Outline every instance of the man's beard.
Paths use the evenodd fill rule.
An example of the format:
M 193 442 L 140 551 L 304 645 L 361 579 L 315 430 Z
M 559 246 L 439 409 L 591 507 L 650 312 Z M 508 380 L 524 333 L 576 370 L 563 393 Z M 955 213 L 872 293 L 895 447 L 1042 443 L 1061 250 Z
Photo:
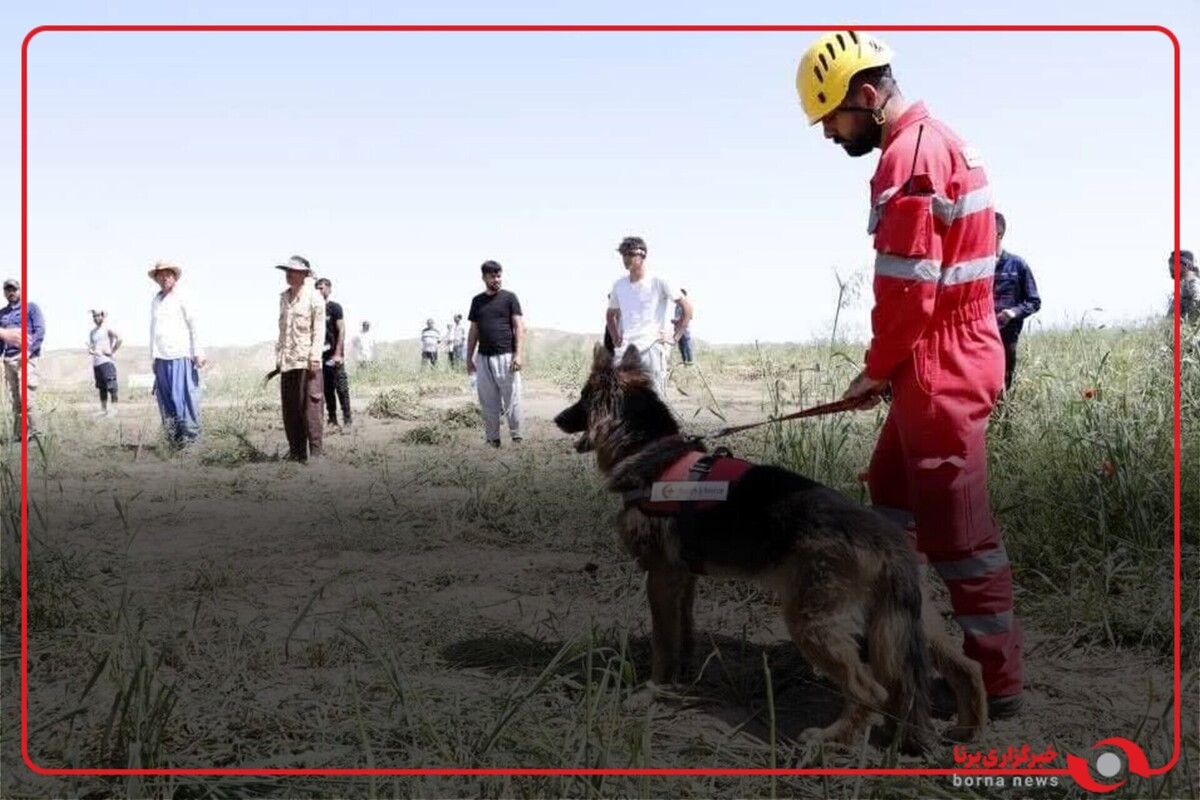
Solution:
M 882 127 L 872 119 L 867 122 L 865 129 L 851 139 L 835 138 L 835 142 L 843 147 L 850 157 L 860 157 L 869 153 L 875 148 L 880 146 L 882 141 Z

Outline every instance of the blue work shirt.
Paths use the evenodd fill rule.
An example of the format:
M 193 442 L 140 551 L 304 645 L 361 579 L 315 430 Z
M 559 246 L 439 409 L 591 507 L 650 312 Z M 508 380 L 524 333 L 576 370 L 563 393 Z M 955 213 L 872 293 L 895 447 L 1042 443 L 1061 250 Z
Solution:
M 39 307 L 34 303 L 28 303 L 28 328 L 27 339 L 30 357 L 39 357 L 45 333 L 44 319 Z M 23 307 L 23 301 L 19 300 L 0 309 L 0 328 L 20 328 L 22 323 Z M 18 356 L 20 352 L 19 344 L 10 345 L 5 343 L 2 352 L 3 357 L 10 358 Z
M 1022 331 L 1024 319 L 1038 311 L 1042 305 L 1033 274 L 1028 265 L 1022 258 L 1003 249 L 995 266 L 993 293 L 994 293 L 994 309 L 997 314 L 1005 309 L 1014 309 L 1018 315 L 999 330 L 1005 341 L 1017 338 Z

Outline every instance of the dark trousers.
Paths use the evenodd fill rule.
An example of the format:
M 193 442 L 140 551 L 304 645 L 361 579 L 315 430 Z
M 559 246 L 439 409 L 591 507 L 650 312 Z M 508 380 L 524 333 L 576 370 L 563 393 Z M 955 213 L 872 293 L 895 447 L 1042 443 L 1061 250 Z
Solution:
M 118 383 L 115 363 L 108 362 L 94 367 L 95 384 L 98 390 L 102 408 L 106 408 L 110 398 L 115 405 L 118 401 Z
M 352 418 L 349 395 L 348 378 L 344 363 L 338 363 L 334 365 L 324 364 L 323 369 L 323 381 L 328 423 L 337 424 L 337 408 L 340 401 L 342 409 L 342 418 L 345 424 L 351 424 Z
M 1017 337 L 1002 337 L 1004 346 L 1005 358 L 1005 392 L 1010 391 L 1017 363 L 1017 357 L 1018 341 Z
M 323 401 L 322 380 L 314 377 L 308 369 L 296 369 L 282 372 L 280 378 L 282 414 L 291 457 L 299 461 L 306 461 L 310 455 L 314 457 L 320 455 L 323 435 L 322 412 Z

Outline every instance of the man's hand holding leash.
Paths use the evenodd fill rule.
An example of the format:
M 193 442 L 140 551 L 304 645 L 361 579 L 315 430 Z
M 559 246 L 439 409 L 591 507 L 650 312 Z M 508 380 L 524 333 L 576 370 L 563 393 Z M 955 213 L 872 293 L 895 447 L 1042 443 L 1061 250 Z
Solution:
M 855 408 L 858 410 L 868 410 L 878 405 L 888 384 L 888 380 L 875 380 L 868 377 L 867 373 L 864 369 L 851 383 L 842 396 L 843 401 L 855 398 L 862 398 L 862 403 Z

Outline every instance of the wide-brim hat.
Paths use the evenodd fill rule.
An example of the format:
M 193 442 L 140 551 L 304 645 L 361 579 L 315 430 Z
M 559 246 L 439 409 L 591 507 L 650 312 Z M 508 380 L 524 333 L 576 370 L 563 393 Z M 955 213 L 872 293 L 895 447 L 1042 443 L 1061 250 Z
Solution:
M 288 271 L 291 270 L 305 272 L 311 274 L 314 272 L 311 266 L 307 264 L 303 261 L 293 256 L 286 264 L 276 265 L 276 269 Z
M 148 276 L 153 280 L 157 272 L 162 271 L 173 271 L 177 280 L 182 276 L 182 267 L 175 262 L 160 260 L 147 272 Z

